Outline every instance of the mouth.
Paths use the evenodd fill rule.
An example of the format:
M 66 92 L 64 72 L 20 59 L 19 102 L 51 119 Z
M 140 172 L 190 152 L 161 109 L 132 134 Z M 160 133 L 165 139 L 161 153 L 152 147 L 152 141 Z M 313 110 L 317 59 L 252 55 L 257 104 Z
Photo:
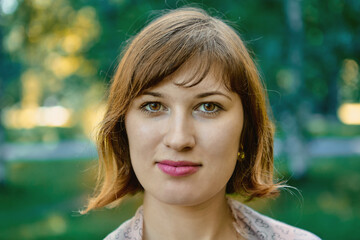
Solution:
M 195 173 L 199 170 L 202 165 L 201 164 L 188 161 L 182 161 L 162 160 L 164 161 L 156 162 L 157 167 L 163 172 L 168 175 L 176 177 L 187 176 L 191 175 Z

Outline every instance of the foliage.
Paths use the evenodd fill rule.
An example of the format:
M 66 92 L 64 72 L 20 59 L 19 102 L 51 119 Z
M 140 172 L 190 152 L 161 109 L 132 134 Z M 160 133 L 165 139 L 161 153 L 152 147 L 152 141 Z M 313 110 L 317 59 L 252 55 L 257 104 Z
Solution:
M 144 0 L 131 1 L 127 0 L 97 1 L 38 1 L 22 0 L 13 14 L 2 14 L 1 31 L 3 51 L 0 56 L 2 60 L 0 67 L 5 74 L 1 76 L 3 92 L 1 99 L 1 108 L 24 108 L 34 105 L 43 106 L 59 104 L 74 110 L 74 127 L 84 126 L 85 111 L 94 111 L 104 97 L 104 89 L 110 80 L 121 50 L 127 40 L 164 9 L 175 8 L 183 6 L 201 6 L 212 14 L 225 19 L 236 28 L 252 51 L 257 61 L 266 82 L 271 104 L 277 120 L 282 118 L 281 112 L 289 112 L 309 122 L 313 113 L 335 118 L 337 107 L 343 102 L 360 102 L 359 88 L 360 84 L 359 66 L 360 48 L 356 43 L 360 41 L 360 26 L 359 22 L 360 4 L 355 0 L 329 0 L 325 1 L 311 0 L 301 1 L 301 13 L 303 28 L 300 34 L 299 46 L 303 53 L 303 57 L 300 61 L 302 77 L 297 81 L 289 63 L 289 53 L 294 46 L 291 39 L 291 30 L 286 14 L 286 1 L 270 0 L 215 1 L 211 0 L 197 2 Z M 290 103 L 295 104 L 293 108 Z

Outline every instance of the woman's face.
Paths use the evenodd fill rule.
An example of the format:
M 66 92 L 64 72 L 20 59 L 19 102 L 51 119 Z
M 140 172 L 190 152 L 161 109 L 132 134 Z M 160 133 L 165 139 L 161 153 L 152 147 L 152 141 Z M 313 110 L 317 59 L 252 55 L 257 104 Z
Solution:
M 215 79 L 215 75 L 209 74 L 201 83 L 189 88 L 175 85 L 188 79 L 192 73 L 189 68 L 183 68 L 167 79 L 149 89 L 133 101 L 125 117 L 125 124 L 129 143 L 131 162 L 136 175 L 145 191 L 145 195 L 164 203 L 188 206 L 199 204 L 208 200 L 218 194 L 225 194 L 226 185 L 234 170 L 237 159 L 240 137 L 243 125 L 243 110 L 241 100 L 236 93 L 228 91 L 219 79 Z

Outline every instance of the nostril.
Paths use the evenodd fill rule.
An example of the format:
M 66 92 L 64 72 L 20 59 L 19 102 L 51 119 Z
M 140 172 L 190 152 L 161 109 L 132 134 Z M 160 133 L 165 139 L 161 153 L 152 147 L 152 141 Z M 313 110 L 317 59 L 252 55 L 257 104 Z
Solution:
M 178 132 L 171 132 L 173 133 L 168 133 L 164 138 L 164 144 L 169 148 L 171 148 L 177 151 L 188 151 L 192 149 L 195 145 L 195 140 L 194 136 L 190 134 L 186 134 Z
M 186 152 L 184 151 L 189 151 L 193 148 L 191 147 L 185 147 L 182 151 Z
M 177 112 L 172 115 L 167 123 L 167 130 L 163 137 L 163 141 L 166 146 L 173 149 L 177 151 L 188 151 L 192 149 L 195 145 L 195 133 L 193 129 L 191 120 L 186 117 L 186 112 Z

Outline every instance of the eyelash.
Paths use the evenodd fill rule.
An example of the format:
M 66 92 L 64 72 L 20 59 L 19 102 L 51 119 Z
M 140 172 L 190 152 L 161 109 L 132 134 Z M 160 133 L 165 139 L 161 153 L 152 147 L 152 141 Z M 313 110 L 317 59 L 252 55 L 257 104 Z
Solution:
M 225 109 L 220 104 L 212 102 L 203 102 L 199 104 L 198 104 L 195 109 L 196 112 L 200 112 L 205 115 L 210 116 L 215 116 Z M 152 104 L 160 104 L 160 108 L 165 108 L 165 110 L 167 109 L 164 105 L 159 102 L 145 102 L 140 106 L 140 110 L 145 113 L 150 115 L 155 114 L 157 114 L 163 110 L 161 110 L 155 111 L 147 109 L 146 108 Z M 201 107 L 205 105 L 206 104 L 213 104 L 216 110 L 210 111 L 205 111 L 197 110 Z
M 195 110 L 197 111 L 208 116 L 215 116 L 219 114 L 220 112 L 224 110 L 224 109 L 220 104 L 212 102 L 205 102 L 201 103 L 195 108 L 198 109 L 205 106 L 205 104 L 210 104 L 214 105 L 215 110 L 211 111 L 209 111 Z
M 162 110 L 155 111 L 147 109 L 145 108 L 151 105 L 149 104 L 160 104 L 160 108 L 164 108 L 166 109 L 163 104 L 162 104 L 159 102 L 146 102 L 144 103 L 140 106 L 140 110 L 145 113 L 148 114 L 156 114 Z

